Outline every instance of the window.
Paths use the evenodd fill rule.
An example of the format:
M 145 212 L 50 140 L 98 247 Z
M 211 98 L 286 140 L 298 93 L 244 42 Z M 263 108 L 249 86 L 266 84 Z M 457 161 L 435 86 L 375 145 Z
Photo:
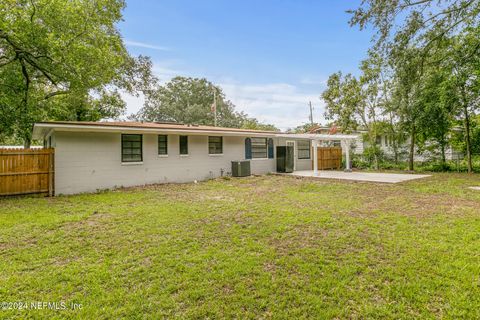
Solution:
M 267 138 L 251 138 L 251 144 L 252 158 L 267 158 Z
M 168 155 L 168 136 L 166 135 L 159 135 L 158 138 L 158 155 Z
M 211 136 L 209 136 L 208 139 L 209 154 L 222 154 L 223 152 L 223 137 Z
M 297 142 L 298 155 L 298 159 L 310 159 L 310 141 L 308 140 L 301 140 Z
M 122 134 L 122 162 L 140 162 L 143 160 L 142 153 L 142 135 L 132 134 Z
M 180 148 L 180 155 L 188 155 L 188 136 L 180 136 L 179 142 Z

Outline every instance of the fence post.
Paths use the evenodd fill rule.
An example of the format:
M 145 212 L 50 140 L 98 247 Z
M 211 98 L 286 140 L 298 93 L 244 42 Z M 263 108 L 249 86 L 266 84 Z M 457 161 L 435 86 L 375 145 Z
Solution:
M 53 191 L 53 173 L 54 167 L 53 169 L 54 154 L 53 149 L 50 149 L 48 155 L 49 159 L 49 163 L 48 182 L 48 192 L 50 197 L 54 196 Z

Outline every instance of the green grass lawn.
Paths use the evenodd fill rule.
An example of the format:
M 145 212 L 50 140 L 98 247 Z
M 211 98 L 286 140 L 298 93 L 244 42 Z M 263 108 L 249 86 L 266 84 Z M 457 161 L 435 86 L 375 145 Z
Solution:
M 289 177 L 269 176 L 212 181 L 196 184 L 168 185 L 55 198 L 13 198 L 0 200 L 0 302 L 66 302 L 67 310 L 0 310 L 0 318 L 59 318 L 99 319 L 122 318 L 147 319 L 167 317 L 190 318 L 404 318 L 480 318 L 480 191 L 468 190 L 467 186 L 480 185 L 480 176 L 463 174 L 436 174 L 430 178 L 394 185 L 346 182 L 301 180 Z M 71 302 L 83 305 L 81 310 L 68 309 Z

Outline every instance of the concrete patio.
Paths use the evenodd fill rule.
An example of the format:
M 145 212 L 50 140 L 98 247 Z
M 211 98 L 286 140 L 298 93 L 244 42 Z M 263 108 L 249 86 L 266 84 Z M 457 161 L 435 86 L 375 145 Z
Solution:
M 338 179 L 342 180 L 363 181 L 369 182 L 390 183 L 396 183 L 429 177 L 431 175 L 409 174 L 378 173 L 362 172 L 353 172 L 331 171 L 318 171 L 317 175 L 314 174 L 314 170 L 306 170 L 302 171 L 295 171 L 291 173 L 286 174 L 301 177 L 306 177 L 324 179 Z

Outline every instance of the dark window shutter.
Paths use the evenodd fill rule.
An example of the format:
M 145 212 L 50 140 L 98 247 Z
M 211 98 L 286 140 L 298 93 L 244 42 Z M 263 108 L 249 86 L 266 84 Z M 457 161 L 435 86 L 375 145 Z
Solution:
M 245 141 L 245 159 L 252 159 L 252 145 L 251 140 L 250 138 L 246 138 Z
M 269 159 L 273 159 L 274 157 L 274 143 L 272 138 L 268 139 L 268 157 Z

